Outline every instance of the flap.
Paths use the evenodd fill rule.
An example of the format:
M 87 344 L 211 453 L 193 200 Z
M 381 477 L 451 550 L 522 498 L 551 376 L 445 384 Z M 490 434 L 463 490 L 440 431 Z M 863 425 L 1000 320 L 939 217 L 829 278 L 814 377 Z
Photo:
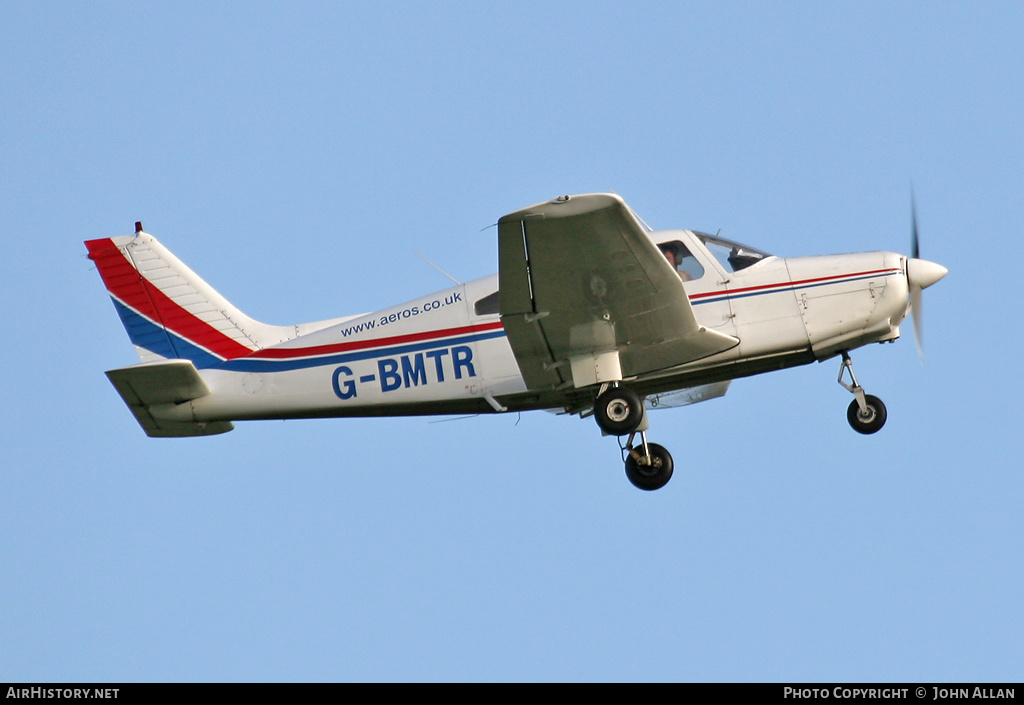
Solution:
M 648 409 L 672 408 L 690 405 L 724 396 L 729 388 L 731 380 L 727 380 L 718 382 L 649 395 L 645 398 L 645 403 Z

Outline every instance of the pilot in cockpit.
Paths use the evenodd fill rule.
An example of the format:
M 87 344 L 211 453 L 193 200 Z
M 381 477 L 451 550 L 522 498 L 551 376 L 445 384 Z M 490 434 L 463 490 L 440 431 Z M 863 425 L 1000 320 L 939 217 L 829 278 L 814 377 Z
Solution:
M 676 270 L 682 281 L 690 281 L 692 278 L 690 274 L 681 267 L 685 257 L 690 254 L 681 243 L 666 243 L 659 246 L 662 252 L 671 266 Z

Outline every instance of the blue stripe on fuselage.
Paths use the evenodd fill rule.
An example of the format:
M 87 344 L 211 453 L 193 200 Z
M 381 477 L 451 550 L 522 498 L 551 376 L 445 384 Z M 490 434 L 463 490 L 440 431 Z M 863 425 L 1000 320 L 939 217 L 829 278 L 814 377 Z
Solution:
M 327 365 L 334 365 L 349 362 L 387 357 L 454 345 L 470 343 L 502 337 L 506 334 L 503 330 L 450 338 L 439 338 L 427 341 L 389 347 L 380 347 L 348 353 L 332 354 L 316 357 L 288 360 L 253 359 L 258 353 L 251 358 L 237 358 L 219 363 L 217 368 L 232 371 L 257 372 L 280 372 Z

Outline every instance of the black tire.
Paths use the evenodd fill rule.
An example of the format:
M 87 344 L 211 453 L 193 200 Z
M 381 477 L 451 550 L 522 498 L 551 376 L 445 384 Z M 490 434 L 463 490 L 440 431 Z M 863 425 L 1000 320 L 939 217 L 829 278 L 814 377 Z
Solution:
M 872 434 L 878 431 L 884 426 L 887 416 L 886 407 L 880 399 L 871 395 L 865 395 L 865 401 L 868 408 L 867 413 L 862 413 L 858 403 L 855 399 L 848 408 L 847 416 L 850 426 L 856 431 L 862 434 Z
M 651 455 L 652 465 L 639 465 L 631 453 L 626 457 L 625 468 L 627 477 L 634 486 L 642 490 L 651 491 L 659 489 L 665 485 L 672 477 L 674 465 L 672 457 L 667 449 L 657 444 L 649 443 L 648 448 Z M 634 450 L 642 455 L 642 445 Z
M 637 429 L 643 418 L 643 402 L 635 392 L 625 387 L 613 387 L 597 397 L 594 408 L 596 421 L 602 430 L 611 435 L 623 435 L 631 433 Z

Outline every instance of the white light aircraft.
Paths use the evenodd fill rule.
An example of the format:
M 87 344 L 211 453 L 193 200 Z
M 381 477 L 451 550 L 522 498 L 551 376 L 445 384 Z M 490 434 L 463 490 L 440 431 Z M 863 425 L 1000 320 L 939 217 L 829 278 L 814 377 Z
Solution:
M 617 436 L 628 479 L 644 491 L 661 488 L 673 474 L 673 459 L 665 448 L 647 440 L 648 410 L 691 404 L 724 395 L 732 379 L 840 357 L 839 383 L 854 395 L 846 417 L 856 432 L 875 433 L 886 421 L 886 408 L 877 397 L 866 394 L 855 377 L 848 351 L 867 344 L 893 341 L 910 311 L 919 335 L 922 290 L 945 276 L 946 268 L 919 258 L 916 219 L 912 231 L 912 257 L 885 251 L 785 259 L 715 236 L 691 230 L 651 231 L 616 194 L 564 196 L 503 216 L 498 222 L 499 273 L 371 313 L 287 326 L 267 325 L 244 315 L 137 224 L 135 234 L 85 242 L 142 363 L 106 373 L 148 436 L 199 436 L 228 432 L 238 420 L 334 417 L 496 413 L 542 409 L 593 417 L 604 434 Z

